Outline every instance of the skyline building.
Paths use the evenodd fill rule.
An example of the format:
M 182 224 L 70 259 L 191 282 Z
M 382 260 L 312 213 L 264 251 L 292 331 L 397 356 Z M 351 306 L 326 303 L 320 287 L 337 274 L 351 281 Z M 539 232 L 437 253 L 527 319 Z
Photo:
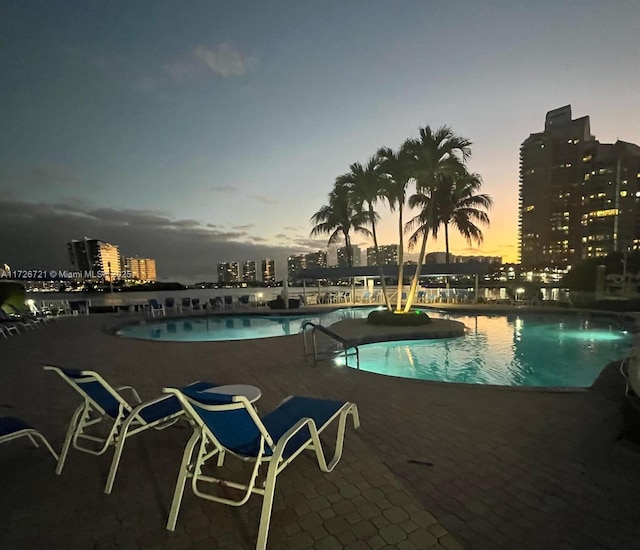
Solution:
M 615 144 L 600 144 L 592 151 L 588 151 L 584 161 L 586 168 L 582 195 L 583 201 L 583 210 L 581 219 L 582 231 L 581 258 L 586 259 L 604 256 L 613 251 L 628 251 L 640 249 L 640 146 L 618 140 Z
M 243 282 L 248 283 L 255 283 L 257 280 L 257 264 L 255 260 L 244 260 L 242 266 L 242 278 Z
M 306 253 L 306 269 L 323 268 L 327 268 L 327 252 L 320 250 L 312 253 Z
M 496 264 L 502 264 L 502 257 L 496 256 L 476 256 L 456 255 L 449 253 L 449 263 L 459 263 L 474 262 Z M 426 254 L 425 259 L 425 264 L 442 264 L 446 263 L 446 252 L 442 251 L 438 252 L 434 252 Z
M 275 260 L 267 258 L 261 261 L 262 280 L 265 285 L 275 285 Z
M 558 267 L 564 269 L 582 259 L 604 256 L 611 252 L 640 245 L 640 208 L 638 190 L 640 148 L 636 145 L 619 141 L 614 144 L 600 144 L 591 133 L 589 116 L 572 119 L 571 106 L 567 105 L 546 113 L 544 131 L 531 134 L 522 144 L 520 150 L 519 220 L 519 260 L 524 268 Z
M 398 245 L 381 245 L 378 247 L 381 264 L 383 265 L 398 265 Z M 366 252 L 367 262 L 367 266 L 378 266 L 375 251 L 375 247 L 369 247 Z
M 116 279 L 119 279 L 122 271 L 119 247 L 110 243 L 96 239 L 90 239 L 86 237 L 81 240 L 73 240 L 67 243 L 67 248 L 71 264 L 82 274 L 82 278 L 91 279 L 101 279 L 111 282 Z
M 296 254 L 288 257 L 287 262 L 287 279 L 289 284 L 295 284 L 297 277 L 297 273 L 306 268 L 307 262 L 306 254 Z
M 157 277 L 156 270 L 156 263 L 155 259 L 131 257 L 127 257 L 124 262 L 126 269 L 130 274 L 131 279 L 143 281 L 156 281 Z
M 235 262 L 220 262 L 218 265 L 218 284 L 236 284 L 240 282 L 240 271 L 238 262 L 234 261 Z
M 520 151 L 519 226 L 520 239 L 519 246 L 520 263 L 525 267 L 568 266 L 578 257 L 581 239 L 580 218 L 580 189 L 584 176 L 582 164 L 586 148 L 594 146 L 595 140 L 590 131 L 590 121 L 588 116 L 572 120 L 571 105 L 550 111 L 546 114 L 544 131 L 532 134 L 522 143 Z
M 337 248 L 337 267 L 349 267 L 348 255 L 346 246 Z M 352 266 L 354 267 L 362 265 L 361 258 L 361 251 L 360 247 L 356 245 L 351 245 L 352 253 Z

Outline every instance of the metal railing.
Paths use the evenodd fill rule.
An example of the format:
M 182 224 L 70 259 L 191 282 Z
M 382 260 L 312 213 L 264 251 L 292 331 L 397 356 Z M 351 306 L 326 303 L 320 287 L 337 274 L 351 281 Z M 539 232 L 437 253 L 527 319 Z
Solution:
M 316 333 L 318 331 L 324 334 L 334 341 L 341 345 L 345 358 L 345 364 L 348 365 L 348 359 L 351 355 L 356 357 L 356 368 L 360 370 L 359 357 L 359 350 L 357 345 L 353 345 L 350 341 L 342 337 L 323 326 L 306 320 L 302 325 L 303 341 L 304 345 L 305 361 L 308 356 L 313 356 L 314 364 L 317 364 L 319 355 L 317 346 Z M 312 349 L 310 352 L 307 337 L 307 332 L 311 332 L 312 340 Z M 308 327 L 312 327 L 310 331 L 307 330 Z M 332 352 L 331 356 L 335 355 Z

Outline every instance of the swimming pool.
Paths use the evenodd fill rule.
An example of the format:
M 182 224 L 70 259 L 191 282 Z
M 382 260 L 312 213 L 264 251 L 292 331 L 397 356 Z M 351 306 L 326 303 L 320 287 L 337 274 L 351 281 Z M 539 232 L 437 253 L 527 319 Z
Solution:
M 513 386 L 556 387 L 589 387 L 607 363 L 622 358 L 631 346 L 631 335 L 615 327 L 615 322 L 603 318 L 530 314 L 508 315 L 482 315 L 438 314 L 429 314 L 463 322 L 469 330 L 465 337 L 436 340 L 418 340 L 378 343 L 359 346 L 361 370 L 392 376 L 438 381 Z M 366 317 L 373 308 L 347 308 L 320 315 L 270 316 L 231 316 L 199 317 L 158 321 L 126 326 L 117 331 L 117 335 L 150 340 L 187 342 L 218 340 L 236 340 L 273 337 L 300 333 L 303 322 L 310 321 L 327 326 L 342 319 Z M 335 363 L 344 365 L 344 357 L 340 356 Z
M 120 336 L 149 340 L 184 342 L 240 340 L 275 337 L 296 334 L 300 332 L 305 321 L 309 321 L 326 326 L 344 319 L 365 318 L 374 308 L 345 308 L 320 315 L 279 315 L 265 316 L 241 315 L 188 317 L 181 319 L 155 320 L 122 327 L 116 332 Z
M 627 332 L 614 327 L 614 323 L 605 319 L 530 315 L 509 316 L 505 315 L 477 316 L 447 315 L 446 317 L 463 322 L 469 330 L 465 337 L 438 340 L 402 341 L 379 343 L 359 346 L 361 370 L 387 375 L 436 381 L 509 386 L 554 387 L 589 387 L 608 363 L 621 358 L 628 352 L 632 338 Z M 344 365 L 344 355 L 335 362 Z

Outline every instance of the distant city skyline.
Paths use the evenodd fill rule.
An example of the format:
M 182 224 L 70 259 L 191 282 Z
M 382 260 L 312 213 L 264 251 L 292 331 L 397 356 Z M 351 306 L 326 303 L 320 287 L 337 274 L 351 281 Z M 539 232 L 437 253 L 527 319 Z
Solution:
M 376 0 L 310 2 L 284 1 L 272 7 L 258 1 L 181 3 L 165 0 L 140 4 L 119 0 L 81 3 L 60 0 L 4 3 L 0 11 L 2 95 L 0 99 L 0 260 L 18 268 L 67 269 L 64 243 L 83 235 L 119 244 L 122 250 L 156 259 L 159 279 L 188 282 L 216 279 L 217 264 L 226 259 L 275 259 L 278 280 L 285 276 L 287 256 L 326 248 L 326 240 L 309 238 L 311 217 L 324 203 L 336 177 L 348 171 L 350 163 L 367 161 L 381 145 L 396 149 L 422 127 L 447 125 L 473 142 L 470 167 L 484 178 L 483 190 L 495 201 L 482 247 L 470 247 L 457 235 L 451 235 L 451 254 L 501 256 L 506 262 L 517 260 L 519 145 L 532 133 L 542 131 L 541 122 L 548 111 L 571 103 L 575 117 L 590 116 L 593 134 L 603 143 L 640 142 L 637 29 L 640 25 L 640 10 L 633 0 L 564 2 L 486 1 L 388 3 Z M 381 206 L 380 244 L 397 244 L 396 217 Z M 352 243 L 365 251 L 372 243 L 355 236 Z M 427 252 L 443 251 L 444 243 L 431 241 Z

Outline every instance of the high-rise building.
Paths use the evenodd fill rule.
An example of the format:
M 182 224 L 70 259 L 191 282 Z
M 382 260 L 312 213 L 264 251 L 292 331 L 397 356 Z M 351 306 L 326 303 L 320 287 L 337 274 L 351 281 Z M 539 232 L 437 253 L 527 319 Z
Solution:
M 591 135 L 589 117 L 571 119 L 571 105 L 547 112 L 544 132 L 532 134 L 522 144 L 520 154 L 519 252 L 522 266 L 526 268 L 558 267 L 566 268 L 579 260 L 604 256 L 615 251 L 626 251 L 640 248 L 640 147 L 634 144 L 618 141 L 614 144 L 602 144 Z
M 312 253 L 306 253 L 306 269 L 325 268 L 327 267 L 327 251 L 319 251 Z
M 640 146 L 618 140 L 615 144 L 599 144 L 591 150 L 587 151 L 584 159 L 585 169 L 582 197 L 582 239 L 581 258 L 586 259 L 604 256 L 613 251 L 640 250 Z
M 130 278 L 135 280 L 146 281 L 156 281 L 156 264 L 155 259 L 141 258 L 130 257 L 125 259 L 125 266 Z
M 381 245 L 378 247 L 381 265 L 398 265 L 398 245 Z M 366 252 L 367 256 L 367 266 L 376 266 L 378 265 L 375 252 L 375 247 L 369 247 Z
M 299 278 L 298 275 L 300 271 L 306 268 L 307 262 L 306 254 L 298 254 L 289 256 L 287 260 L 287 276 L 289 284 L 296 284 Z
M 262 260 L 261 263 L 262 279 L 264 284 L 269 286 L 275 284 L 275 260 L 267 258 Z
M 240 271 L 238 262 L 220 262 L 218 265 L 218 284 L 236 284 L 240 282 Z
M 449 254 L 449 263 L 459 263 L 474 262 L 496 264 L 502 264 L 502 257 L 496 256 L 469 256 Z M 426 264 L 446 264 L 446 252 L 433 252 L 426 254 L 425 261 Z
M 349 267 L 348 255 L 346 246 L 337 249 L 337 267 Z M 354 267 L 362 265 L 361 258 L 361 249 L 355 245 L 351 245 L 352 253 L 352 266 Z
M 581 237 L 581 194 L 584 177 L 584 157 L 597 144 L 590 132 L 590 121 L 588 116 L 572 120 L 571 105 L 547 112 L 544 132 L 531 134 L 523 143 L 520 150 L 519 227 L 520 238 L 519 249 L 521 264 L 526 267 L 568 266 L 580 257 Z
M 119 250 L 118 246 L 102 241 L 95 239 L 89 239 L 85 237 L 83 240 L 73 240 L 67 243 L 67 248 L 71 264 L 79 271 L 82 272 L 84 278 L 89 279 L 102 279 L 108 281 L 112 281 L 116 279 L 120 279 L 122 270 Z
M 257 269 L 256 265 L 257 265 L 255 260 L 245 260 L 242 265 L 242 278 L 243 282 L 248 283 L 255 283 L 257 280 Z

